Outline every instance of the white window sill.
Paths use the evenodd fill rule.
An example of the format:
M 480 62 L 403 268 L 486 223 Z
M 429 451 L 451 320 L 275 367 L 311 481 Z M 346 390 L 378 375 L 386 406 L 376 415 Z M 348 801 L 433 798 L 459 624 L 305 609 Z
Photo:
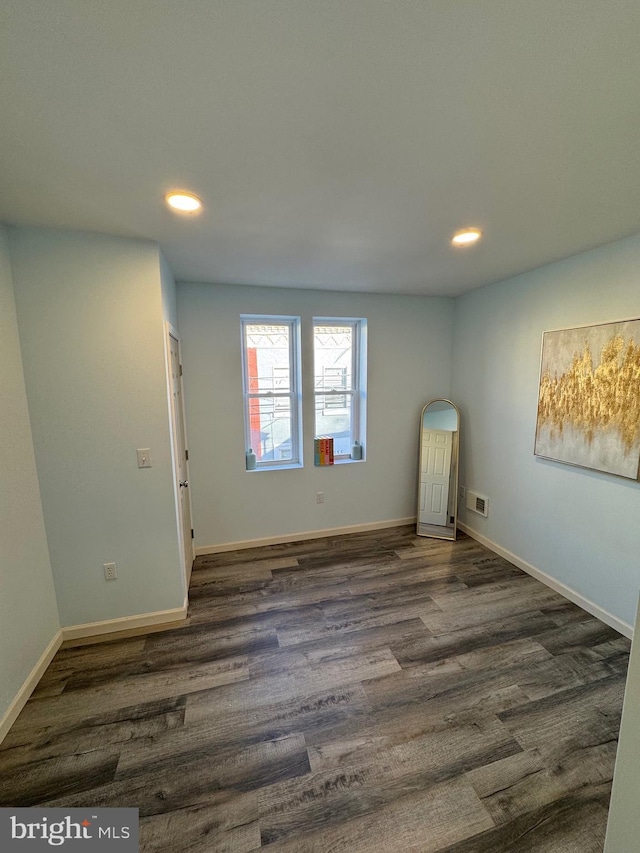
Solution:
M 284 463 L 280 464 L 267 466 L 258 466 L 253 469 L 245 469 L 247 473 L 251 473 L 271 471 L 276 471 L 298 469 L 302 469 L 303 465 L 300 463 Z
M 291 470 L 296 469 L 301 469 L 305 466 L 300 463 L 287 463 L 285 464 L 268 466 L 259 466 L 254 469 L 245 469 L 246 473 L 251 473 L 271 471 Z M 339 458 L 341 459 L 334 459 L 334 465 L 312 466 L 316 468 L 330 468 L 343 465 L 358 464 L 365 462 L 365 459 Z
M 358 464 L 367 461 L 364 459 L 352 459 L 347 457 L 343 458 L 335 459 L 333 465 L 327 465 L 313 466 L 319 468 L 330 468 L 342 465 Z

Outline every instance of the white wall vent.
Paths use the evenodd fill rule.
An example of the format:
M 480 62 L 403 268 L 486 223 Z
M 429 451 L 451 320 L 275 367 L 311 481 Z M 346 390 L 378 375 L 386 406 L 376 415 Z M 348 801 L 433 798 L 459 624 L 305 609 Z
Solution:
M 466 508 L 485 517 L 488 517 L 488 507 L 489 501 L 488 497 L 479 494 L 471 490 L 468 489 L 466 499 Z

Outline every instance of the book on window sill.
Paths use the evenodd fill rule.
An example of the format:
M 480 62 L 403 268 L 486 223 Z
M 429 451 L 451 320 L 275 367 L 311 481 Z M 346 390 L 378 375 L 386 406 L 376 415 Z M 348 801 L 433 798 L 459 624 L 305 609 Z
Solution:
M 318 467 L 322 467 L 334 464 L 334 442 L 333 438 L 327 437 L 319 437 L 314 440 L 314 465 Z

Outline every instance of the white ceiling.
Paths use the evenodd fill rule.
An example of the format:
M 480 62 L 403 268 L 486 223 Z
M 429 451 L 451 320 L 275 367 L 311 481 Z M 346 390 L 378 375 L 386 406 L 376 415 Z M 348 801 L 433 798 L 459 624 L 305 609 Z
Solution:
M 88 230 L 158 240 L 177 279 L 345 290 L 454 295 L 640 231 L 640 2 L 634 0 L 51 0 L 2 0 L 0 7 L 0 221 Z M 162 194 L 175 186 L 193 190 L 205 200 L 205 212 L 198 218 L 180 219 L 163 207 Z M 461 252 L 448 246 L 451 232 L 465 225 L 478 225 L 487 235 L 479 247 Z

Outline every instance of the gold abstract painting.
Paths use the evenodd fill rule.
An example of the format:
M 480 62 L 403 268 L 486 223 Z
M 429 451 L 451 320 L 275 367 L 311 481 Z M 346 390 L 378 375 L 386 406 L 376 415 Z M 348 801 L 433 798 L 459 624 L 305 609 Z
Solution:
M 632 479 L 639 480 L 640 444 L 640 320 L 624 321 L 545 332 L 543 337 L 535 446 L 535 455 Z

